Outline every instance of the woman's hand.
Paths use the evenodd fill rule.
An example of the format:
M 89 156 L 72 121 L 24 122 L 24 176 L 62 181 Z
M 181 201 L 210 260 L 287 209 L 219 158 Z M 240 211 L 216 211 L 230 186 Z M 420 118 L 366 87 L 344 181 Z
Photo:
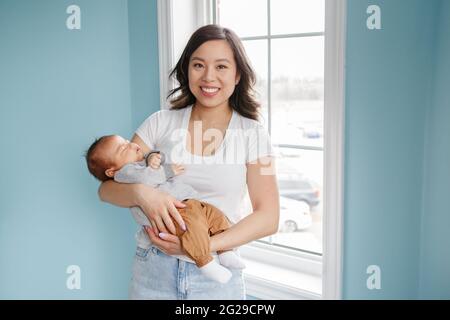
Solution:
M 142 184 L 138 192 L 138 198 L 137 203 L 149 220 L 154 230 L 155 234 L 159 234 L 161 232 L 168 234 L 169 233 L 176 234 L 176 230 L 172 218 L 177 222 L 181 229 L 186 230 L 185 224 L 177 209 L 177 208 L 184 208 L 186 205 L 179 201 L 169 194 L 146 186 Z
M 185 255 L 186 253 L 181 246 L 180 238 L 171 234 L 163 233 L 155 234 L 154 229 L 147 226 L 144 227 L 152 243 L 156 246 L 162 251 L 166 254 L 171 255 Z

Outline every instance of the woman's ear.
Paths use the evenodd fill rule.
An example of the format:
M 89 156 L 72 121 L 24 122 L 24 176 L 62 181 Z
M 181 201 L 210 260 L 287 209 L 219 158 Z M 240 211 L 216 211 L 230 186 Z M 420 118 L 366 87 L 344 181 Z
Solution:
M 241 76 L 239 73 L 237 73 L 235 81 L 235 85 L 237 86 L 240 80 Z
M 105 175 L 109 177 L 109 178 L 113 178 L 114 176 L 115 170 L 112 168 L 108 168 L 110 169 L 105 170 Z

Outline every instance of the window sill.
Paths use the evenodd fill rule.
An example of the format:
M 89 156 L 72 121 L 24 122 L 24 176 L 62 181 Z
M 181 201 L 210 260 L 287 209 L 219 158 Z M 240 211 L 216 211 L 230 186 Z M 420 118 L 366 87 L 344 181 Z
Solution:
M 298 253 L 293 254 L 286 249 L 274 248 L 269 245 L 258 243 L 254 243 L 241 247 L 240 252 L 246 264 L 244 271 L 244 275 L 246 283 L 247 294 L 260 299 L 274 300 L 275 299 L 285 300 L 322 299 L 322 294 L 321 257 Z

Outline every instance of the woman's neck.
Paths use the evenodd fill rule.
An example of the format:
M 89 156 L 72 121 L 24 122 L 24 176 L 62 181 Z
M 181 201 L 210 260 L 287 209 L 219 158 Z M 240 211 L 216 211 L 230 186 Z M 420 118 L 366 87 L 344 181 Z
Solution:
M 203 124 L 209 126 L 224 124 L 228 123 L 232 115 L 233 109 L 227 104 L 222 105 L 214 107 L 205 107 L 197 103 L 195 103 L 192 109 L 191 116 L 191 120 L 196 121 L 202 121 Z

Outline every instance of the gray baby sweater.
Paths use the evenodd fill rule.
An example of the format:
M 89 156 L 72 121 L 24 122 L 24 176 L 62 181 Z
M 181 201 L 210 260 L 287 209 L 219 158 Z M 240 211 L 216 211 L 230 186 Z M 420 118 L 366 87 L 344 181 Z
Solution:
M 114 181 L 122 183 L 138 183 L 148 185 L 170 194 L 178 200 L 191 199 L 197 197 L 197 192 L 190 186 L 184 183 L 174 180 L 174 173 L 170 164 L 166 164 L 164 160 L 164 156 L 162 153 L 161 165 L 159 169 L 154 169 L 149 166 L 146 166 L 146 161 L 144 160 L 127 164 L 114 174 Z M 133 216 L 137 223 L 141 225 L 150 225 L 150 223 L 145 215 L 139 207 L 132 207 L 131 210 Z

